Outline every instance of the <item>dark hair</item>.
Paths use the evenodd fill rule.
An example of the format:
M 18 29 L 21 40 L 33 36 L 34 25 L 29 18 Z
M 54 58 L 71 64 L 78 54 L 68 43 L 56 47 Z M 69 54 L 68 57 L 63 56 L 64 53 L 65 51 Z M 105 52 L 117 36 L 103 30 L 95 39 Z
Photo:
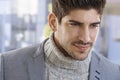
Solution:
M 69 12 L 75 9 L 84 9 L 88 10 L 93 8 L 94 9 L 100 14 L 102 15 L 104 7 L 105 7 L 106 1 L 107 0 L 52 0 L 52 12 L 55 14 L 59 21 L 59 23 L 61 23 L 61 19 L 68 14 L 69 14 Z

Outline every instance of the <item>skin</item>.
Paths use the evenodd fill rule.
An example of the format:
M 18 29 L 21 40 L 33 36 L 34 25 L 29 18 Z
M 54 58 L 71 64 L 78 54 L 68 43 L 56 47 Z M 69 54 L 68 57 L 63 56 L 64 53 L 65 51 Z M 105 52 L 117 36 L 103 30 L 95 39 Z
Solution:
M 50 13 L 49 18 L 49 24 L 54 33 L 54 40 L 56 45 L 60 50 L 60 51 L 64 53 L 65 56 L 73 58 L 77 60 L 82 60 L 86 59 L 90 51 L 94 45 L 95 42 L 98 35 L 100 22 L 101 20 L 101 15 L 94 9 L 87 10 L 81 9 L 76 9 L 78 10 L 73 10 L 67 15 L 62 18 L 61 23 L 59 23 L 57 17 L 53 14 L 55 13 Z

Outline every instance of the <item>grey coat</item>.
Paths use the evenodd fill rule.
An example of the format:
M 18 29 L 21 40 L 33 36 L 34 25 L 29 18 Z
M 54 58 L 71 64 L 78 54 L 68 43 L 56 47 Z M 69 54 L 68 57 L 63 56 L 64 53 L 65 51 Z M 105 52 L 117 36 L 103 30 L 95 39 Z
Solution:
M 14 50 L 1 55 L 0 56 L 0 80 L 45 80 L 45 69 L 44 52 L 44 42 L 40 44 L 40 45 L 28 47 L 26 48 Z M 120 80 L 120 66 L 117 65 L 110 62 L 105 58 L 103 56 L 99 55 L 94 52 L 92 52 L 92 57 L 90 65 L 89 76 L 89 80 Z

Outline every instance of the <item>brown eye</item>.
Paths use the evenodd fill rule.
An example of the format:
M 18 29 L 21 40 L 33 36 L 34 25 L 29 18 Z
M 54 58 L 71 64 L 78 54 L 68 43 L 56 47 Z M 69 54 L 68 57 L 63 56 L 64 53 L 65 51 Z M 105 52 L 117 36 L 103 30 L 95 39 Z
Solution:
M 81 26 L 79 24 L 75 23 L 70 23 L 71 26 Z
M 75 23 L 70 23 L 70 25 L 75 26 L 79 25 Z
M 95 28 L 101 26 L 98 24 L 92 24 L 91 27 Z

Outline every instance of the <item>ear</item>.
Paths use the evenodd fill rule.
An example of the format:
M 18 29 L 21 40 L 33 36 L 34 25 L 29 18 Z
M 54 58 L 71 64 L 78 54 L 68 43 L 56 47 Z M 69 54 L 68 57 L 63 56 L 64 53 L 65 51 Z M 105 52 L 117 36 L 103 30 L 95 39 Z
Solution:
M 57 23 L 56 25 L 57 20 L 55 19 L 57 19 L 54 13 L 50 13 L 48 17 L 48 21 L 51 28 L 54 33 L 57 29 Z

